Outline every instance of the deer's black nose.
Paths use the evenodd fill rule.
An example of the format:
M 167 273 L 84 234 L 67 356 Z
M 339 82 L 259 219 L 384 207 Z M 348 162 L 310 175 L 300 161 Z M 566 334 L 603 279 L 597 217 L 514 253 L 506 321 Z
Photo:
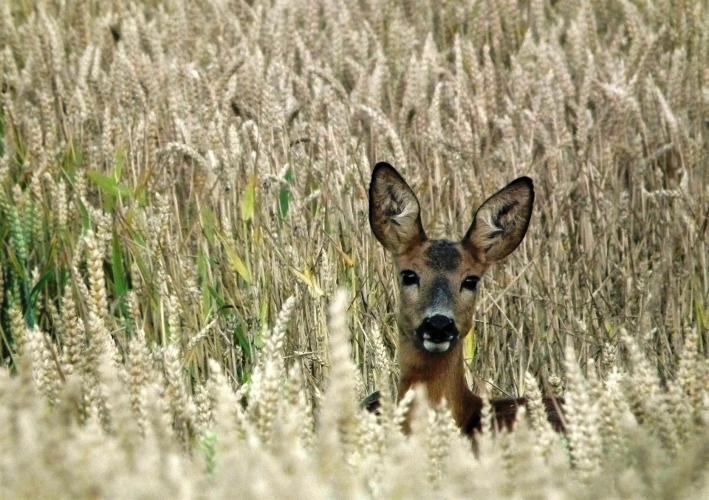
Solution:
M 448 352 L 452 344 L 457 340 L 459 335 L 453 318 L 446 315 L 438 314 L 434 314 L 424 319 L 416 332 L 420 340 L 422 348 L 431 353 L 438 354 Z
M 454 329 L 455 324 L 453 319 L 444 315 L 439 314 L 426 318 L 424 321 L 424 325 L 425 329 L 432 333 L 440 334 L 445 333 L 452 333 Z

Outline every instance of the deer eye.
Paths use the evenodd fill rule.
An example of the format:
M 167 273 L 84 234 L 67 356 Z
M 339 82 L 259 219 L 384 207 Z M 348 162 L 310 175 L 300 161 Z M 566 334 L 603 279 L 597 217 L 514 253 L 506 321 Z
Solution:
M 419 276 L 413 271 L 409 270 L 405 270 L 400 273 L 402 278 L 402 282 L 404 286 L 419 285 Z
M 470 291 L 473 292 L 476 290 L 478 282 L 479 282 L 479 278 L 478 276 L 474 276 L 470 275 L 472 276 L 467 276 L 463 281 L 461 285 L 461 290 L 465 289 Z

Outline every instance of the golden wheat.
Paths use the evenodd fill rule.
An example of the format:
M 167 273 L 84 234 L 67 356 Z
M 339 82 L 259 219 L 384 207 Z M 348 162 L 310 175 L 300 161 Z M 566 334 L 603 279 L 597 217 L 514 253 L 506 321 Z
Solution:
M 0 6 L 0 498 L 53 497 L 451 497 L 491 496 L 628 497 L 709 497 L 709 360 L 709 284 L 707 207 L 709 203 L 709 10 L 704 2 L 490 0 L 450 2 L 171 0 L 109 2 L 8 0 Z M 465 355 L 474 388 L 480 394 L 527 395 L 531 405 L 511 433 L 484 433 L 473 447 L 455 432 L 446 408 L 426 409 L 409 394 L 395 404 L 396 302 L 389 263 L 368 232 L 366 192 L 372 164 L 388 159 L 414 183 L 433 233 L 462 233 L 485 194 L 523 173 L 536 179 L 538 202 L 528 235 L 520 251 L 485 281 Z M 569 433 L 554 435 L 542 415 L 541 393 L 564 390 Z M 384 395 L 379 418 L 360 410 L 358 400 L 376 388 Z M 413 407 L 412 436 L 404 437 L 400 427 Z M 482 427 L 490 431 L 493 419 L 486 404 Z

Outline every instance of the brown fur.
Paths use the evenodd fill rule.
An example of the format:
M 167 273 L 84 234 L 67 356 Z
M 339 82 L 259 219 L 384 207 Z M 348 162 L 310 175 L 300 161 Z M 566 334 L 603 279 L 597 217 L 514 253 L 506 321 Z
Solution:
M 403 341 L 400 346 L 399 357 L 400 366 L 406 368 L 402 373 L 399 383 L 398 392 L 401 398 L 409 389 L 419 384 L 424 385 L 430 402 L 437 404 L 444 400 L 448 403 L 454 419 L 460 428 L 464 429 L 470 420 L 479 414 L 482 405 L 480 399 L 474 395 L 468 388 L 465 380 L 462 347 L 462 343 L 457 343 L 447 355 L 426 359 L 424 354 L 410 342 Z M 458 359 L 460 363 L 450 362 Z
M 470 227 L 461 241 L 428 240 L 423 228 L 418 199 L 400 174 L 388 164 L 380 163 L 374 169 L 370 186 L 370 224 L 376 237 L 393 256 L 397 273 L 415 273 L 416 283 L 399 284 L 400 312 L 398 321 L 400 330 L 399 360 L 401 371 L 399 398 L 416 385 L 424 386 L 431 405 L 446 400 L 457 424 L 463 430 L 470 433 L 480 428 L 481 399 L 470 391 L 465 380 L 463 357 L 463 340 L 471 329 L 473 308 L 476 294 L 463 284 L 467 278 L 481 278 L 492 263 L 507 257 L 519 244 L 527 231 L 532 211 L 534 196 L 532 181 L 527 178 L 517 179 L 486 200 L 475 213 Z M 422 339 L 420 329 L 431 315 L 441 315 L 454 320 L 456 334 L 445 351 L 435 352 Z M 492 402 L 500 425 L 508 425 L 516 413 L 516 405 L 525 403 L 523 399 Z
M 416 269 L 422 282 L 420 293 L 414 296 L 402 290 L 400 294 L 400 305 L 399 326 L 402 337 L 410 336 L 423 319 L 425 315 L 429 299 L 428 295 L 430 284 L 434 283 L 436 277 L 442 277 L 450 283 L 455 292 L 459 291 L 460 284 L 468 275 L 483 276 L 488 266 L 476 260 L 474 256 L 464 248 L 460 242 L 452 245 L 459 250 L 461 255 L 461 263 L 453 270 L 435 270 L 428 261 L 428 249 L 438 241 L 427 241 L 420 244 L 412 246 L 407 252 L 395 258 L 397 273 L 406 269 Z M 456 318 L 461 335 L 461 341 L 468 333 L 472 325 L 472 308 L 476 299 L 473 294 L 456 294 L 451 308 Z

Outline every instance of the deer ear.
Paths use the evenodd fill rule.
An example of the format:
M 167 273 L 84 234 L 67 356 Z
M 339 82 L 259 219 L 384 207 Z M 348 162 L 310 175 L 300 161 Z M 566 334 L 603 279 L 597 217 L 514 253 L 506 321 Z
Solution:
M 491 263 L 502 259 L 509 255 L 522 241 L 527 231 L 533 209 L 534 195 L 533 181 L 527 177 L 522 177 L 513 181 L 485 201 L 478 209 L 475 214 L 471 225 L 463 239 L 462 243 L 483 263 Z
M 375 236 L 386 249 L 395 254 L 401 254 L 413 245 L 426 240 L 426 236 L 422 226 L 419 201 L 412 190 L 400 174 L 388 163 L 380 162 L 374 168 L 369 189 L 369 217 L 370 225 Z

